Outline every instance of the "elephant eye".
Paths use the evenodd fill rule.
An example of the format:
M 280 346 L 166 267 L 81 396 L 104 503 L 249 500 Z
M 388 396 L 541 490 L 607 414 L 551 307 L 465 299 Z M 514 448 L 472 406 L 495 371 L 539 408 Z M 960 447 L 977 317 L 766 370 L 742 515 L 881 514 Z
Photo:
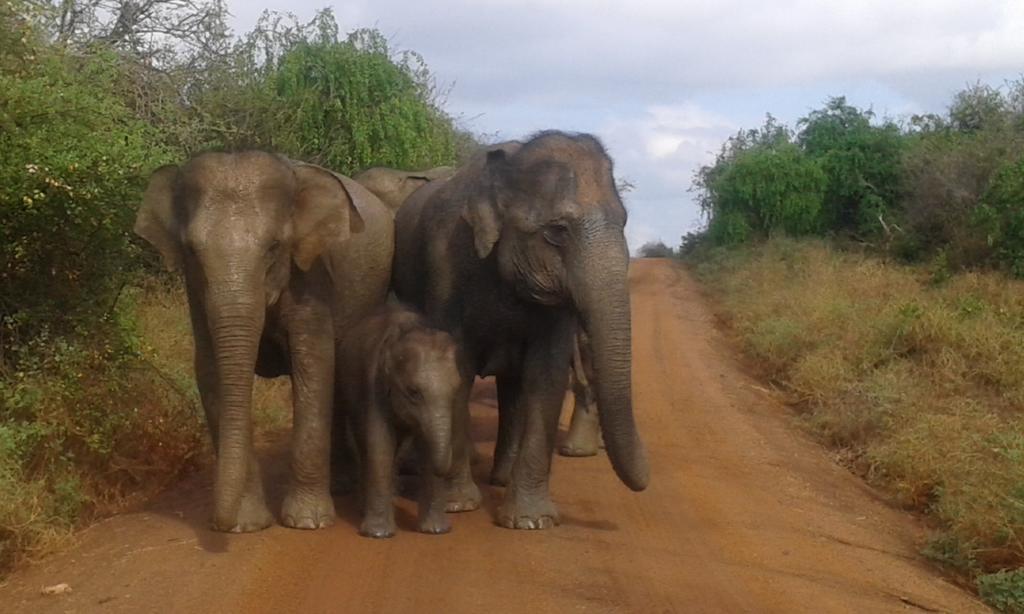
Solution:
M 422 394 L 420 390 L 416 388 L 410 388 L 406 390 L 406 396 L 413 402 L 417 403 L 422 402 L 423 398 Z
M 542 233 L 544 238 L 549 244 L 560 247 L 565 245 L 569 237 L 569 228 L 564 222 L 554 222 L 544 226 Z
M 278 240 L 274 240 L 270 245 L 268 249 L 268 254 L 272 254 L 276 252 L 279 248 L 281 244 L 282 243 Z

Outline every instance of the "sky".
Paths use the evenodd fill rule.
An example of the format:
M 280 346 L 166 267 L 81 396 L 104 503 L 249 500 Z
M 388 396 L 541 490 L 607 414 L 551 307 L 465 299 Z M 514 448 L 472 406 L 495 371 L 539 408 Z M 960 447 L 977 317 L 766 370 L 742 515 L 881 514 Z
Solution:
M 228 0 L 235 32 L 249 31 L 264 9 L 291 12 L 305 22 L 320 8 L 332 7 L 342 31 L 371 26 L 381 31 L 396 49 L 420 52 L 440 84 L 450 88 L 445 109 L 465 127 L 492 140 L 523 138 L 538 130 L 552 128 L 596 134 L 614 159 L 617 179 L 626 179 L 636 187 L 622 196 L 630 213 L 626 233 L 631 250 L 658 239 L 673 247 L 684 233 L 704 224 L 690 186 L 695 169 L 712 162 L 723 141 L 740 129 L 760 126 L 767 112 L 791 125 L 832 96 L 845 95 L 850 103 L 895 118 L 923 112 L 943 112 L 956 92 L 978 81 L 998 86 L 1024 74 L 1024 0 L 831 0 L 647 0 L 639 1 L 565 0 Z

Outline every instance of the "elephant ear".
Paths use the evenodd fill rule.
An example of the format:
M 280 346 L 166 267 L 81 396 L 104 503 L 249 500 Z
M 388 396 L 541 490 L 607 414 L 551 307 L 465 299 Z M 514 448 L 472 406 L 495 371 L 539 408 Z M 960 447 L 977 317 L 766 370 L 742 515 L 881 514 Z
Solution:
M 293 257 L 297 266 L 304 271 L 308 271 L 315 261 L 332 245 L 343 241 L 364 229 L 364 223 L 359 210 L 371 196 L 353 181 L 315 165 L 304 163 L 294 163 L 294 172 L 298 182 L 298 190 L 293 215 L 293 223 L 295 242 Z
M 430 177 L 423 175 L 408 175 L 401 180 L 403 184 L 410 193 L 428 183 L 432 180 Z
M 479 258 L 484 259 L 490 254 L 501 233 L 500 204 L 497 199 L 501 188 L 501 179 L 505 172 L 508 164 L 506 153 L 503 149 L 495 149 L 487 152 L 484 170 L 484 185 L 482 190 L 471 198 L 463 212 L 462 217 L 472 227 L 474 238 L 474 245 Z
M 173 272 L 181 269 L 182 259 L 178 226 L 174 217 L 173 204 L 173 194 L 178 168 L 174 165 L 167 165 L 159 168 L 152 173 L 133 227 L 134 232 L 156 248 L 161 255 L 166 268 Z

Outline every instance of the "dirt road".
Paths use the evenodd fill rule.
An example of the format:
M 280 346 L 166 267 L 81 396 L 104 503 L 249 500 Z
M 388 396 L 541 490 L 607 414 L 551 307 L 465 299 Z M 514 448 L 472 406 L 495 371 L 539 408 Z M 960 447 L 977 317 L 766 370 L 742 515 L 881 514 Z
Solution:
M 632 268 L 635 405 L 653 471 L 649 490 L 632 494 L 616 480 L 605 457 L 555 460 L 552 490 L 564 524 L 547 532 L 517 532 L 494 527 L 491 518 L 501 490 L 485 488 L 485 509 L 455 516 L 453 534 L 431 537 L 408 531 L 415 513 L 411 502 L 401 499 L 400 532 L 392 540 L 376 541 L 357 536 L 352 499 L 338 499 L 340 522 L 324 532 L 302 532 L 276 527 L 255 535 L 215 535 L 204 528 L 209 515 L 209 476 L 196 476 L 149 511 L 113 518 L 84 532 L 75 548 L 15 575 L 0 591 L 0 612 L 14 612 L 780 612 L 987 611 L 976 600 L 941 578 L 916 555 L 921 530 L 909 516 L 888 508 L 793 426 L 789 412 L 744 373 L 718 331 L 694 281 L 670 261 L 637 261 Z M 474 416 L 478 448 L 488 459 L 478 468 L 481 478 L 487 473 L 496 424 L 493 385 L 482 381 L 475 391 Z M 281 474 L 283 442 L 268 448 L 265 463 Z M 40 586 L 68 582 L 74 592 L 60 596 L 40 596 Z

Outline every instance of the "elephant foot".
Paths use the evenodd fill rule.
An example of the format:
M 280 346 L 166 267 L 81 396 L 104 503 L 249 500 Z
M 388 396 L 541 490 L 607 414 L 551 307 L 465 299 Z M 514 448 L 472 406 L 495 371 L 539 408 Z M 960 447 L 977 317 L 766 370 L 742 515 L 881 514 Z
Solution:
M 529 530 L 547 529 L 557 526 L 559 522 L 559 518 L 556 506 L 547 495 L 530 498 L 509 493 L 498 509 L 496 521 L 499 526 L 512 529 Z
M 463 512 L 475 510 L 479 508 L 482 500 L 482 496 L 478 486 L 470 478 L 449 484 L 446 507 L 445 508 L 447 512 Z
M 333 524 L 335 517 L 335 510 L 333 500 L 327 492 L 313 493 L 306 491 L 293 491 L 288 493 L 282 505 L 282 523 L 286 526 L 301 529 L 318 529 L 327 527 Z
M 586 440 L 582 438 L 573 439 L 570 432 L 570 436 L 558 449 L 559 455 L 567 457 L 584 457 L 595 456 L 598 452 L 599 446 L 596 440 Z
M 558 449 L 560 455 L 570 457 L 584 457 L 596 455 L 602 446 L 602 438 L 596 410 L 592 408 L 588 410 L 580 409 L 579 401 L 573 414 L 568 434 L 565 440 Z
M 261 495 L 255 495 L 245 494 L 242 499 L 236 516 L 221 518 L 216 513 L 212 526 L 213 530 L 224 532 L 239 533 L 246 533 L 259 531 L 274 524 L 274 518 Z
M 359 534 L 365 537 L 380 539 L 393 537 L 395 534 L 395 523 L 393 517 L 385 515 L 365 515 L 359 529 Z
M 447 516 L 443 513 L 437 514 L 430 514 L 425 517 L 420 519 L 418 525 L 418 531 L 430 534 L 444 534 L 450 532 L 452 527 L 451 522 Z

